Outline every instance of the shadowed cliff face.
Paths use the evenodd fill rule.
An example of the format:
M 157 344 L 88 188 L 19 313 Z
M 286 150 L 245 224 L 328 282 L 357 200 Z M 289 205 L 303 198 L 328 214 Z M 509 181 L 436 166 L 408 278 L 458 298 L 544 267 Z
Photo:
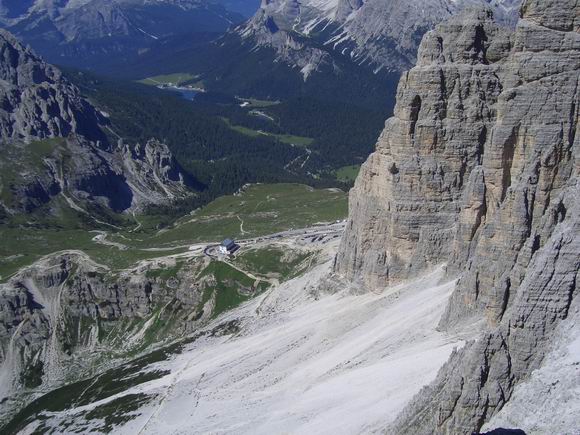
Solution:
M 350 219 L 335 265 L 336 274 L 372 289 L 382 288 L 446 262 L 449 278 L 460 277 L 440 326 L 444 328 L 460 326 L 468 318 L 485 318 L 489 329 L 481 339 L 457 353 L 441 371 L 436 382 L 420 394 L 398 421 L 393 433 L 468 433 L 477 429 L 508 401 L 514 386 L 542 363 L 553 329 L 566 317 L 575 296 L 580 263 L 579 175 L 580 140 L 577 133 L 580 99 L 578 89 L 580 62 L 580 5 L 574 0 L 547 1 L 532 0 L 524 2 L 518 27 L 512 35 L 494 25 L 489 12 L 472 11 L 452 19 L 426 35 L 420 47 L 417 66 L 401 77 L 395 116 L 388 120 L 374 153 L 363 166 L 350 197 Z

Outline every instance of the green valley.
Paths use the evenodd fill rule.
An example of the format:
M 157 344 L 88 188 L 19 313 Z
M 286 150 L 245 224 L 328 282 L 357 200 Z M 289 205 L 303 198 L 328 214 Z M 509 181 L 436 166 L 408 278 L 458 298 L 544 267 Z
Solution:
M 0 247 L 0 280 L 5 281 L 20 268 L 56 251 L 71 250 L 81 250 L 98 262 L 118 270 L 127 268 L 139 261 L 167 255 L 185 253 L 192 244 L 218 242 L 227 237 L 240 238 L 258 237 L 294 228 L 304 228 L 320 222 L 332 222 L 345 218 L 347 213 L 347 194 L 337 189 L 315 189 L 308 186 L 293 184 L 249 185 L 237 194 L 220 197 L 206 206 L 170 222 L 162 215 L 117 216 L 116 227 L 86 221 L 87 217 L 77 213 L 62 203 L 58 211 L 60 226 L 52 224 L 52 220 L 37 214 L 31 215 L 26 219 L 16 218 L 0 227 L 0 237 L 4 241 Z

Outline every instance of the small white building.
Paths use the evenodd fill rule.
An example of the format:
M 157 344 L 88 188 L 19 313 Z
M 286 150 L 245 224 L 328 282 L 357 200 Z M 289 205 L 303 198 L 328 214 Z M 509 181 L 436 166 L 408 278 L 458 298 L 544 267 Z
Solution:
M 234 253 L 239 249 L 239 245 L 238 245 L 231 239 L 226 239 L 220 244 L 219 248 L 219 252 L 224 255 L 230 255 Z

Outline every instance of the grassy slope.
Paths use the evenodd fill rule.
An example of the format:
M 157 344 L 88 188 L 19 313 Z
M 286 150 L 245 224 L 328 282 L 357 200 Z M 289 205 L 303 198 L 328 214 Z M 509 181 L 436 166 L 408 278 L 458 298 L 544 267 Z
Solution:
M 238 196 L 233 195 L 221 197 L 191 215 L 187 215 L 160 232 L 156 227 L 163 217 L 153 216 L 136 216 L 142 227 L 133 233 L 138 224 L 134 221 L 121 230 L 103 227 L 109 234 L 107 239 L 128 246 L 125 250 L 96 243 L 92 239 L 98 234 L 89 231 L 78 224 L 79 217 L 70 210 L 62 209 L 63 216 L 59 219 L 62 228 L 46 228 L 15 223 L 0 226 L 0 281 L 4 281 L 20 268 L 33 262 L 45 254 L 67 249 L 77 249 L 85 252 L 96 260 L 115 269 L 127 268 L 139 260 L 186 251 L 188 245 L 197 242 L 215 242 L 227 237 L 237 238 L 264 235 L 292 228 L 306 227 L 320 221 L 331 221 L 344 218 L 347 214 L 347 195 L 343 191 L 326 189 L 317 190 L 303 185 L 285 184 L 270 185 L 254 185 Z M 150 248 L 167 248 L 163 251 L 146 251 Z M 240 220 L 244 221 L 242 234 Z
M 189 83 L 197 77 L 188 73 L 172 73 L 174 74 L 157 75 L 159 76 L 150 77 L 139 81 L 140 83 L 148 85 L 155 85 L 172 83 L 178 86 Z
M 254 274 L 266 277 L 272 277 L 283 280 L 293 277 L 308 266 L 313 254 L 301 252 L 290 252 L 287 248 L 283 249 L 278 247 L 268 247 L 268 248 L 245 250 L 235 259 L 236 263 L 246 270 L 251 270 Z
M 347 183 L 353 183 L 356 179 L 360 170 L 361 165 L 352 165 L 348 166 L 345 166 L 337 169 L 333 172 L 337 180 Z
M 274 185 L 253 185 L 240 195 L 232 195 L 220 197 L 207 206 L 179 220 L 170 228 L 153 234 L 145 230 L 145 234 L 123 234 L 124 238 L 119 237 L 116 241 L 127 243 L 127 238 L 132 239 L 135 247 L 146 248 L 168 247 L 196 242 L 218 241 L 226 237 L 245 238 L 269 234 L 293 228 L 307 227 L 317 222 L 327 222 L 344 218 L 347 214 L 347 194 L 337 189 L 314 189 L 304 185 L 286 184 L 276 184 Z
M 237 132 L 252 137 L 261 137 L 265 136 L 272 137 L 277 139 L 283 143 L 304 147 L 311 145 L 314 141 L 313 138 L 294 135 L 286 134 L 276 134 L 268 132 L 255 130 L 242 126 L 237 125 L 233 125 L 227 118 L 221 118 L 227 123 L 228 127 Z

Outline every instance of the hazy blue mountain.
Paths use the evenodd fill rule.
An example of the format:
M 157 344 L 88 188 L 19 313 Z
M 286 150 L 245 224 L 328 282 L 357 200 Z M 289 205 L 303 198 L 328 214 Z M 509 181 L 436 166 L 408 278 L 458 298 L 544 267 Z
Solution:
M 135 57 L 164 48 L 162 41 L 176 37 L 189 40 L 209 40 L 245 19 L 243 15 L 229 10 L 218 2 L 202 0 L 74 0 L 30 0 L 22 2 L 2 0 L 0 4 L 0 23 L 22 41 L 29 44 L 48 61 L 59 64 L 99 70 L 105 73 L 109 66 L 133 62 Z
M 251 17 L 258 9 L 260 5 L 260 0 L 216 0 L 221 4 L 228 10 L 234 12 L 238 13 L 242 15 L 247 18 Z

